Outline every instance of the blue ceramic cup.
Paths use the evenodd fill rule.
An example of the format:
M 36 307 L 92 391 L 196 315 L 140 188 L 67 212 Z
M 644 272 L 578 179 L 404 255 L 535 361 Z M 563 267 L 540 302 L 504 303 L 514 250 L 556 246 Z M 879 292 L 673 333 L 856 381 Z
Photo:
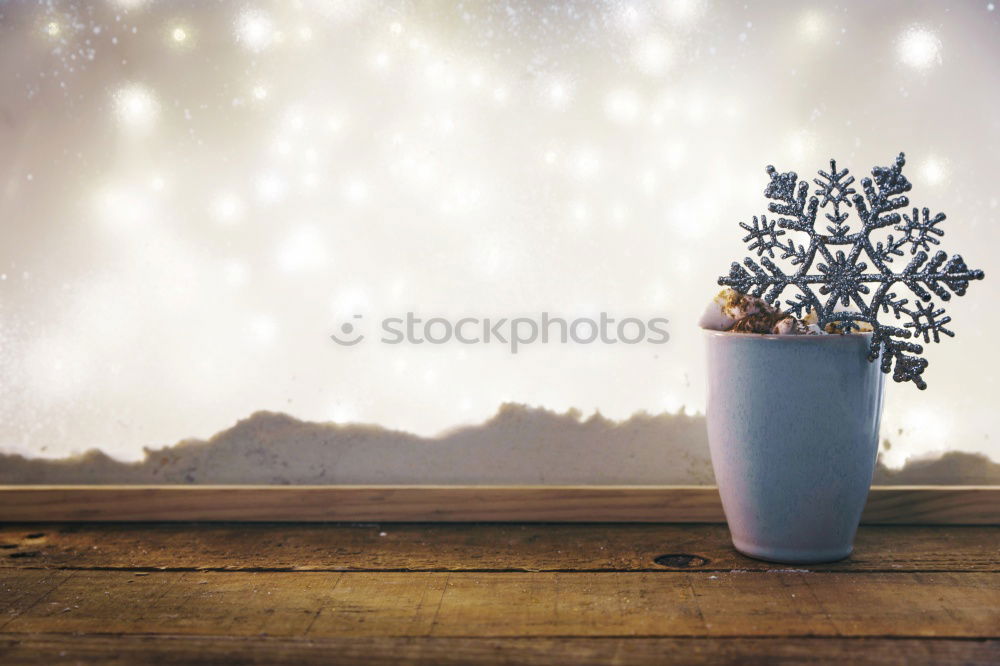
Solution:
M 735 549 L 754 558 L 787 563 L 833 562 L 849 555 L 873 477 L 884 391 L 884 376 L 877 363 L 867 361 L 870 334 L 836 335 L 764 335 L 707 331 L 708 385 L 707 421 L 712 463 Z

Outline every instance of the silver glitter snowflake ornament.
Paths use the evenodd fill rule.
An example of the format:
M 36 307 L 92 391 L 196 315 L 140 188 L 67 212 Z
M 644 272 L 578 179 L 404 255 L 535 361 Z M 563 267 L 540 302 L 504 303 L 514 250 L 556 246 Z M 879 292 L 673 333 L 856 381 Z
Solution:
M 901 152 L 892 166 L 872 168 L 872 177 L 860 180 L 861 193 L 854 188 L 855 179 L 831 159 L 829 172 L 819 171 L 812 197 L 808 185 L 793 172 L 778 173 L 772 165 L 766 168 L 771 179 L 763 194 L 772 200 L 767 209 L 778 217 L 769 221 L 766 216 L 754 217 L 752 224 L 739 223 L 747 233 L 743 240 L 759 259 L 745 258 L 743 265 L 733 262 L 729 275 L 720 277 L 718 283 L 776 304 L 786 287 L 794 287 L 799 291 L 785 303 L 789 312 L 800 318 L 814 311 L 822 328 L 831 323 L 846 333 L 859 329 L 859 322 L 867 322 L 873 329 L 868 360 L 881 359 L 881 368 L 898 382 L 913 381 L 921 390 L 928 386 L 921 376 L 929 362 L 920 356 L 925 349 L 917 340 L 940 342 L 940 335 L 955 336 L 946 326 L 952 319 L 931 301 L 935 295 L 943 301 L 965 294 L 971 280 L 983 279 L 984 271 L 969 269 L 960 255 L 949 256 L 941 249 L 929 258 L 930 247 L 939 245 L 944 232 L 938 225 L 946 219 L 943 213 L 931 216 L 929 209 L 912 208 L 911 214 L 894 212 L 911 205 L 905 193 L 912 188 L 902 171 L 906 159 Z M 880 314 L 908 320 L 900 327 L 879 322 Z M 793 267 L 786 272 L 773 261 L 776 252 Z M 817 230 L 817 212 L 824 209 L 825 229 Z M 860 224 L 852 227 L 847 209 L 853 207 Z M 913 300 L 896 295 L 903 288 L 910 290 Z M 907 248 L 911 259 L 902 266 Z M 802 233 L 800 244 L 791 232 Z

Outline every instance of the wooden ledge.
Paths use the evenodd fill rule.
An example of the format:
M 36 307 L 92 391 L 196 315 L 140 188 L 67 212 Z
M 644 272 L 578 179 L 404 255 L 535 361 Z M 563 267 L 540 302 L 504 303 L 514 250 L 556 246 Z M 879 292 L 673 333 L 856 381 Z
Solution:
M 25 486 L 0 486 L 0 522 L 65 521 L 189 521 L 404 522 L 725 522 L 717 488 L 710 486 L 188 486 Z M 1000 486 L 877 486 L 872 488 L 862 522 L 869 524 L 1000 524 Z

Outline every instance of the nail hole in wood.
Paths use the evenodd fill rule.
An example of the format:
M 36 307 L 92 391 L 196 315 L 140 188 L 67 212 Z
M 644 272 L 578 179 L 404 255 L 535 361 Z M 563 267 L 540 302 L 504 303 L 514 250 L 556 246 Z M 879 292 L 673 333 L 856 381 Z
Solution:
M 696 555 L 684 554 L 665 554 L 655 558 L 654 561 L 658 565 L 671 568 L 688 568 L 705 566 L 708 562 L 707 559 Z

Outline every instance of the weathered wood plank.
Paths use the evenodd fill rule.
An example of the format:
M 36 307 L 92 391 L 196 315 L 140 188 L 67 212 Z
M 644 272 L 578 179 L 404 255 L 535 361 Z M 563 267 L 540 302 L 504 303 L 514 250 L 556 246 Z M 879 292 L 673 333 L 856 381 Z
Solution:
M 4 579 L 0 577 L 0 624 L 8 617 L 14 616 L 44 601 L 45 597 L 71 576 L 73 572 L 54 570 L 24 570 L 25 577 L 17 579 L 16 583 L 9 583 Z
M 1000 640 L 797 638 L 799 639 L 705 638 L 467 638 L 399 637 L 290 639 L 141 635 L 85 636 L 0 634 L 0 662 L 47 666 L 56 663 L 127 665 L 150 662 L 165 665 L 197 663 L 225 663 L 290 665 L 319 664 L 421 665 L 498 664 L 548 665 L 557 661 L 582 666 L 593 664 L 624 663 L 639 665 L 686 664 L 693 666 L 708 664 L 766 664 L 778 662 L 821 664 L 855 664 L 937 666 L 955 664 L 991 666 L 1000 660 Z
M 703 486 L 229 486 L 0 486 L 0 521 L 82 520 L 87 521 L 440 521 L 589 522 L 722 522 L 724 517 L 716 488 Z M 881 524 L 1000 524 L 1000 487 L 885 487 L 873 487 L 863 521 Z
M 343 636 L 551 637 L 558 636 L 766 637 L 773 636 L 1000 638 L 1000 575 L 984 573 L 804 573 L 793 570 L 768 572 L 574 573 L 167 572 L 71 571 L 67 577 L 39 582 L 39 570 L 0 569 L 0 589 L 23 596 L 0 620 L 0 633 L 123 633 L 321 638 Z M 23 595 L 28 587 L 37 598 Z
M 290 523 L 176 524 L 71 524 L 0 525 L 0 567 L 207 570 L 603 571 L 774 569 L 782 566 L 749 559 L 733 551 L 725 524 L 362 524 L 298 524 Z M 1000 571 L 1000 527 L 956 526 L 861 526 L 853 555 L 843 562 L 802 567 L 814 571 Z

